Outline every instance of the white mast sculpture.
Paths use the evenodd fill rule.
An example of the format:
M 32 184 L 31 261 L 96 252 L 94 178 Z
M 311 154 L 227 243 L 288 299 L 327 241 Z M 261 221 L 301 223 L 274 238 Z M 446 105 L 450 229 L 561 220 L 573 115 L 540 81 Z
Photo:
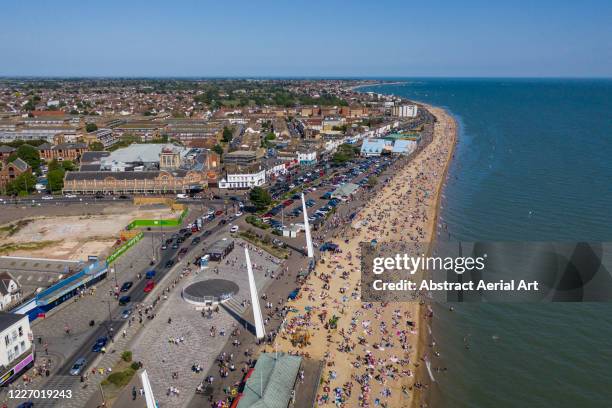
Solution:
M 314 258 L 314 254 L 312 242 L 307 211 L 307 208 L 305 202 L 304 194 L 302 192 L 301 197 L 303 209 L 304 221 L 305 233 L 307 249 L 307 255 L 310 259 Z
M 265 335 L 265 330 L 258 295 L 251 263 L 249 253 L 247 248 L 245 246 L 245 253 L 247 268 L 253 312 L 254 316 L 254 320 L 256 332 L 256 337 L 261 340 Z

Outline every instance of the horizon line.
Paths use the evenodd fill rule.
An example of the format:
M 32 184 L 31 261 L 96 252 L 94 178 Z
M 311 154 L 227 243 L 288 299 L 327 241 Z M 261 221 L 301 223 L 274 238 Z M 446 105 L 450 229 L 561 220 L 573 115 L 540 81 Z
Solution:
M 452 76 L 438 75 L 426 76 L 422 75 L 408 76 L 400 76 L 384 75 L 380 76 L 370 75 L 263 75 L 204 75 L 200 76 L 190 75 L 144 75 L 140 76 L 136 75 L 6 75 L 0 74 L 0 80 L 11 79 L 180 79 L 187 80 L 224 79 L 233 80 L 266 79 L 270 80 L 279 79 L 290 79 L 299 80 L 307 79 L 330 80 L 383 80 L 392 79 L 396 80 L 403 79 L 409 80 L 410 79 L 587 79 L 612 79 L 612 76 L 542 76 L 523 76 L 519 75 L 513 76 L 478 76 L 466 75 Z

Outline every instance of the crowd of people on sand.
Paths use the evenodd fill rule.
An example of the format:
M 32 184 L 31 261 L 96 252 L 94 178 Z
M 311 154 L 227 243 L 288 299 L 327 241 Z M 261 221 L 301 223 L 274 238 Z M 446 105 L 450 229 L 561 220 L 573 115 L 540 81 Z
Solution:
M 361 303 L 359 275 L 360 259 L 359 242 L 391 242 L 395 241 L 420 243 L 429 241 L 430 224 L 435 215 L 436 195 L 454 142 L 452 125 L 443 120 L 436 124 L 436 135 L 422 153 L 410 159 L 399 159 L 391 165 L 388 175 L 380 175 L 382 180 L 375 189 L 360 191 L 350 201 L 367 204 L 354 206 L 357 210 L 336 213 L 313 237 L 317 245 L 333 237 L 342 239 L 338 251 L 323 254 L 321 263 L 303 285 L 295 307 L 300 311 L 288 317 L 280 336 L 292 353 L 306 356 L 310 354 L 291 344 L 292 336 L 307 329 L 317 338 L 308 349 L 312 353 L 321 353 L 326 363 L 326 370 L 317 398 L 318 405 L 333 404 L 339 407 L 389 407 L 406 402 L 413 390 L 427 387 L 426 383 L 416 381 L 414 371 L 421 361 L 416 356 L 418 308 L 412 303 Z

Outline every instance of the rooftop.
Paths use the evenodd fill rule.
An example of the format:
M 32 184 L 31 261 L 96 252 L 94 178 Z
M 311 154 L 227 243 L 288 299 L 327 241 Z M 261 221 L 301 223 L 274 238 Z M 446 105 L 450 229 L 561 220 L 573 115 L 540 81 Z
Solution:
M 289 404 L 297 376 L 302 362 L 302 358 L 298 356 L 294 356 L 283 353 L 262 353 L 257 360 L 253 373 L 246 382 L 243 394 L 238 404 L 237 408 L 286 408 Z
M 114 162 L 120 163 L 141 162 L 159 162 L 160 153 L 166 148 L 182 151 L 183 149 L 172 144 L 139 144 L 135 143 L 127 147 L 119 149 L 113 152 L 107 157 L 102 159 L 102 161 L 107 163 Z
M 0 312 L 0 331 L 2 331 L 23 319 L 23 318 L 27 316 L 22 314 L 17 314 L 4 312 Z

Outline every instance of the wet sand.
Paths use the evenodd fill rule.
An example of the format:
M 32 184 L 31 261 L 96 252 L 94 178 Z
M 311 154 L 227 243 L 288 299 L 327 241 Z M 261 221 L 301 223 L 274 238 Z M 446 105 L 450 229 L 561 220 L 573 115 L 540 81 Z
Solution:
M 367 203 L 351 223 L 346 223 L 336 235 L 342 239 L 333 241 L 340 245 L 340 252 L 335 254 L 326 253 L 302 288 L 300 296 L 288 305 L 298 310 L 288 314 L 284 328 L 278 339 L 277 349 L 309 356 L 326 362 L 318 392 L 318 405 L 339 402 L 339 406 L 354 407 L 404 407 L 418 405 L 427 382 L 419 370 L 424 365 L 422 360 L 427 319 L 425 309 L 418 303 L 362 303 L 360 296 L 359 243 L 375 239 L 381 242 L 405 241 L 426 243 L 434 240 L 440 192 L 444 182 L 456 139 L 456 124 L 453 118 L 442 109 L 425 106 L 437 118 L 431 142 L 407 164 L 397 169 L 395 175 L 371 196 L 366 196 Z M 291 342 L 306 332 L 309 336 L 310 344 L 302 347 Z M 330 318 L 337 317 L 337 328 L 330 328 Z

